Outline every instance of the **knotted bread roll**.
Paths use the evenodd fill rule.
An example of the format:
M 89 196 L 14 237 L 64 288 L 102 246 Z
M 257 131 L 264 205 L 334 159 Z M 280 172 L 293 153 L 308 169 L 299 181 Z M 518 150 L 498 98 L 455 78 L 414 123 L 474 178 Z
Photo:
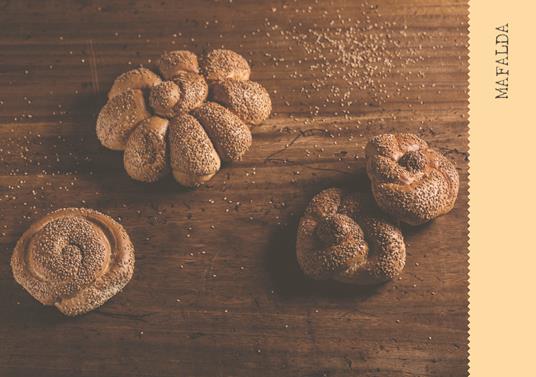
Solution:
M 44 305 L 54 305 L 65 315 L 74 316 L 88 312 L 100 306 L 123 289 L 133 276 L 135 256 L 133 246 L 124 228 L 110 217 L 93 210 L 76 208 L 59 209 L 47 215 L 32 225 L 17 242 L 11 260 L 11 266 L 15 280 L 21 285 L 36 299 Z
M 312 199 L 299 223 L 296 246 L 297 260 L 303 272 L 308 276 L 317 280 L 330 280 L 359 285 L 378 284 L 389 280 L 399 275 L 405 265 L 406 251 L 404 240 L 401 232 L 397 226 L 378 210 L 369 194 L 351 192 L 336 188 L 331 188 L 321 192 Z
M 400 221 L 413 225 L 422 224 L 449 212 L 453 207 L 457 197 L 459 186 L 459 177 L 455 167 L 446 157 L 428 146 L 426 142 L 413 134 L 384 134 L 372 138 L 366 147 L 367 173 L 371 181 L 373 195 L 379 207 Z
M 196 186 L 207 181 L 215 175 L 220 168 L 222 161 L 237 161 L 250 149 L 252 137 L 248 124 L 258 124 L 267 119 L 271 111 L 271 101 L 268 93 L 260 84 L 250 81 L 250 66 L 242 56 L 230 50 L 215 50 L 208 53 L 201 61 L 201 68 L 195 53 L 181 50 L 164 53 L 158 61 L 157 65 L 162 78 L 147 68 L 140 68 L 124 73 L 116 79 L 109 95 L 109 100 L 102 109 L 98 117 L 96 126 L 98 138 L 105 147 L 116 150 L 125 150 L 124 163 L 127 173 L 134 179 L 146 182 L 154 182 L 167 174 L 169 165 L 176 180 L 185 186 Z M 214 86 L 213 102 L 206 102 L 209 95 L 208 79 Z

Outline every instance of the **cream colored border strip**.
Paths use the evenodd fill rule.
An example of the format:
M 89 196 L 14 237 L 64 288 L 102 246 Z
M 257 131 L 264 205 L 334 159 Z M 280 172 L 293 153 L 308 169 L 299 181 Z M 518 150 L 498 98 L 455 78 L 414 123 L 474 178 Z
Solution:
M 536 218 L 536 157 L 536 122 L 532 113 L 536 108 L 535 60 L 536 36 L 535 3 L 530 1 L 471 0 L 470 5 L 470 376 L 536 376 Z M 508 99 L 495 99 L 496 69 L 506 67 L 496 62 L 495 50 L 504 49 L 504 43 L 495 46 L 496 36 L 501 33 L 495 28 L 508 23 L 509 73 Z

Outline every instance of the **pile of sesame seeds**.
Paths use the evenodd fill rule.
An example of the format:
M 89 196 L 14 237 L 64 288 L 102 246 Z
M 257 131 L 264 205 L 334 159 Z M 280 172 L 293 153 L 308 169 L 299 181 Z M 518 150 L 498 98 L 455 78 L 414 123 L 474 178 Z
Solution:
M 412 75 L 424 76 L 424 72 L 413 72 L 408 68 L 424 59 L 421 53 L 423 46 L 422 41 L 428 38 L 427 32 L 408 33 L 408 27 L 403 21 L 387 20 L 381 14 L 377 6 L 369 3 L 362 3 L 359 16 L 348 17 L 338 8 L 322 11 L 322 23 L 307 24 L 303 21 L 282 25 L 273 20 L 265 19 L 265 26 L 268 31 L 265 35 L 270 39 L 266 45 L 276 45 L 272 34 L 278 34 L 287 44 L 288 56 L 276 56 L 269 53 L 265 53 L 275 66 L 283 65 L 297 68 L 290 73 L 290 78 L 303 81 L 304 85 L 299 89 L 299 93 L 309 99 L 321 99 L 322 105 L 309 105 L 308 112 L 310 116 L 316 116 L 336 105 L 337 110 L 330 112 L 336 116 L 342 115 L 348 117 L 356 113 L 355 108 L 361 106 L 379 106 L 393 95 L 402 93 L 408 84 Z M 388 89 L 386 80 L 401 74 L 399 87 L 394 94 Z M 300 8 L 296 6 L 295 13 L 311 13 L 312 7 Z M 291 61 L 293 55 L 304 57 L 295 62 Z M 291 107 L 288 101 L 284 104 Z M 320 101 L 309 101 L 316 104 Z

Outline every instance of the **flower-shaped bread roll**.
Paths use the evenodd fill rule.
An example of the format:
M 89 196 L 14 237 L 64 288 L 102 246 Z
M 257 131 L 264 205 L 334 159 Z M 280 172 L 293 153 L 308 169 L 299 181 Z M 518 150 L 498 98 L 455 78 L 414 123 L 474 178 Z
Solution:
M 93 210 L 76 208 L 68 208 L 52 212 L 35 223 L 26 231 L 16 244 L 11 260 L 11 266 L 15 280 L 21 285 L 36 299 L 44 305 L 54 305 L 65 315 L 73 316 L 85 313 L 100 306 L 123 289 L 133 275 L 135 258 L 133 246 L 127 233 L 121 225 L 108 216 Z
M 371 182 L 373 195 L 379 207 L 400 221 L 413 225 L 422 224 L 448 212 L 453 208 L 459 190 L 459 177 L 455 167 L 446 157 L 428 146 L 426 142 L 413 134 L 384 134 L 372 138 L 366 147 L 367 172 Z
M 401 232 L 396 225 L 379 212 L 370 194 L 351 192 L 336 188 L 331 188 L 321 192 L 312 199 L 299 223 L 296 248 L 298 262 L 303 272 L 308 276 L 317 280 L 332 280 L 359 285 L 379 284 L 397 276 L 404 269 L 406 254 L 405 243 Z
M 199 61 L 196 55 L 189 51 L 175 51 L 164 53 L 157 63 L 160 76 L 146 68 L 135 69 L 118 76 L 108 94 L 108 100 L 98 116 L 96 128 L 98 138 L 105 147 L 115 150 L 124 150 L 124 165 L 129 176 L 139 181 L 154 182 L 170 172 L 179 183 L 188 186 L 196 186 L 211 179 L 221 167 L 222 162 L 230 162 L 240 160 L 251 146 L 252 137 L 249 125 L 257 125 L 267 119 L 271 112 L 271 102 L 268 92 L 259 84 L 250 80 L 250 67 L 246 60 L 234 51 L 220 49 L 211 51 Z

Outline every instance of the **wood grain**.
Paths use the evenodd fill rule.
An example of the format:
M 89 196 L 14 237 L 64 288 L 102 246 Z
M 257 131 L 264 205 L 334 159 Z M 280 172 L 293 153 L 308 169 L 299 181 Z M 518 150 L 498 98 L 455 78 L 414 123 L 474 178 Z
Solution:
M 467 3 L 455 0 L 299 1 L 106 1 L 48 2 L 0 0 L 0 301 L 0 376 L 462 376 L 467 375 L 468 298 L 467 271 L 468 110 Z M 185 47 L 199 53 L 220 45 L 242 52 L 253 66 L 253 78 L 270 89 L 274 106 L 274 117 L 254 130 L 253 147 L 241 162 L 225 167 L 208 185 L 197 190 L 183 189 L 170 178 L 149 186 L 132 181 L 123 170 L 121 154 L 103 149 L 95 136 L 95 117 L 115 76 L 133 66 L 151 64 L 163 50 Z M 337 184 L 367 189 L 362 150 L 368 138 L 381 132 L 416 132 L 456 162 L 461 178 L 460 194 L 453 211 L 430 224 L 404 230 L 408 246 L 408 264 L 400 279 L 371 290 L 309 282 L 298 270 L 293 252 L 297 219 L 314 193 Z M 8 262 L 16 240 L 32 222 L 54 208 L 87 205 L 118 218 L 132 236 L 137 254 L 135 277 L 123 292 L 96 311 L 75 319 L 65 318 L 53 308 L 42 307 L 14 282 Z M 334 27 L 330 20 L 343 29 L 350 26 L 342 21 L 345 17 L 370 22 L 397 22 L 388 27 L 402 39 L 392 59 L 403 61 L 418 44 L 420 60 L 398 67 L 381 79 L 381 87 L 393 95 L 381 102 L 373 101 L 374 87 L 353 91 L 349 114 L 341 113 L 340 105 L 329 101 L 326 87 L 304 96 L 302 89 L 317 81 L 319 72 L 303 67 L 308 56 L 295 40 L 273 30 L 274 24 L 284 30 Z M 325 80 L 341 88 L 351 84 L 336 75 Z M 313 106 L 318 106 L 318 115 L 310 115 Z

